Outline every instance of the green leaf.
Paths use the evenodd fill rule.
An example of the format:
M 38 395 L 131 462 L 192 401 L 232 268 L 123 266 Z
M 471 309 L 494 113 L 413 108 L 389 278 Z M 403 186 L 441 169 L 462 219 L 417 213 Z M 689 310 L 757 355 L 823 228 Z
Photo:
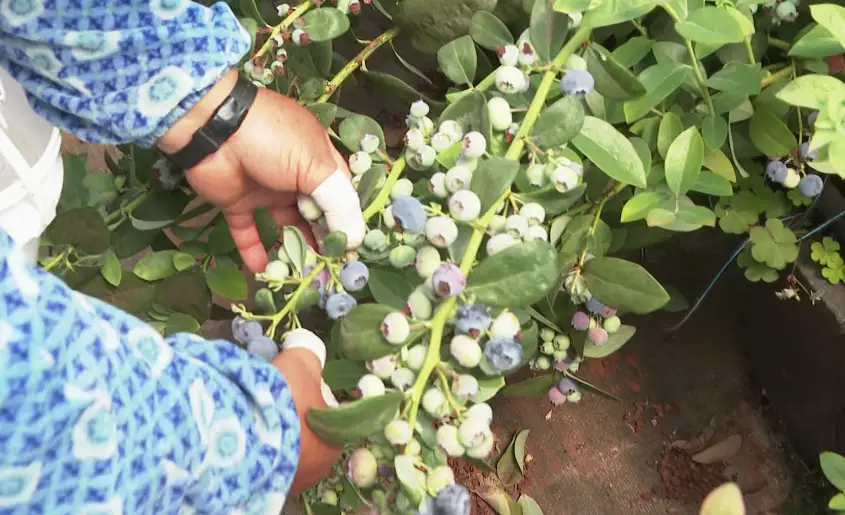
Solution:
M 122 278 L 122 268 L 119 260 L 113 250 L 108 250 L 100 256 L 100 272 L 105 280 L 115 287 L 119 286 Z
M 283 248 L 292 266 L 298 273 L 303 274 L 308 246 L 302 233 L 296 226 L 285 226 L 282 231 L 283 237 Z
M 829 482 L 841 491 L 845 491 L 845 457 L 833 452 L 821 452 L 819 459 L 822 471 Z
M 523 515 L 521 506 L 503 489 L 497 486 L 487 486 L 477 492 L 487 504 L 492 508 L 494 512 L 500 515 Z
M 166 278 L 155 286 L 155 302 L 173 311 L 188 314 L 202 323 L 210 318 L 212 307 L 212 297 L 205 280 L 205 275 L 199 267 L 193 267 Z
M 680 118 L 673 112 L 668 112 L 661 118 L 657 139 L 657 148 L 660 155 L 665 159 L 670 146 L 684 130 L 684 125 Z
M 197 264 L 196 258 L 193 256 L 180 251 L 173 255 L 173 264 L 177 271 L 181 271 L 192 267 Z
M 201 327 L 199 322 L 189 315 L 182 313 L 172 313 L 166 322 L 164 335 L 167 336 L 178 333 L 188 333 L 197 334 Z
M 627 39 L 622 45 L 615 48 L 611 54 L 616 61 L 622 66 L 626 68 L 630 68 L 641 62 L 650 52 L 654 43 L 651 39 L 642 36 L 638 36 Z
M 343 120 L 340 124 L 338 130 L 340 138 L 344 145 L 352 152 L 356 152 L 361 150 L 360 142 L 364 136 L 369 134 L 377 136 L 380 142 L 379 147 L 382 151 L 386 151 L 384 134 L 381 126 L 373 119 L 364 115 L 356 114 Z
M 373 95 L 383 95 L 392 97 L 398 102 L 402 102 L 409 104 L 417 100 L 423 99 L 430 105 L 433 111 L 441 111 L 445 105 L 445 102 L 434 99 L 418 91 L 404 81 L 390 74 L 371 70 L 361 70 L 358 72 L 364 75 L 367 89 Z M 321 106 L 331 104 L 315 104 Z
M 340 328 L 341 346 L 345 357 L 357 361 L 369 361 L 397 352 L 398 347 L 390 344 L 383 338 L 380 327 L 383 320 L 388 314 L 397 311 L 393 307 L 377 304 L 362 304 L 353 309 L 341 322 Z M 407 342 L 413 341 L 420 333 L 412 333 Z
M 681 36 L 690 40 L 707 44 L 720 46 L 725 44 L 742 42 L 744 38 L 743 29 L 738 20 L 724 9 L 712 6 L 705 6 L 690 13 L 686 20 L 675 24 L 675 29 Z
M 460 84 L 472 85 L 475 75 L 477 67 L 477 56 L 473 39 L 469 36 L 463 36 L 444 45 L 437 53 L 437 61 L 442 72 L 453 82 Z
M 550 62 L 558 53 L 566 40 L 570 17 L 552 9 L 554 0 L 535 0 L 531 12 L 529 30 L 530 40 L 542 62 Z
M 658 3 L 656 0 L 604 0 L 602 3 L 594 2 L 590 8 L 584 15 L 582 23 L 590 27 L 597 28 L 629 21 L 643 16 L 651 11 Z
M 757 226 L 751 229 L 750 234 L 751 244 L 751 254 L 755 260 L 776 269 L 784 269 L 787 263 L 793 262 L 797 259 L 799 250 L 794 233 L 789 229 L 778 219 L 771 218 L 766 221 L 765 227 Z
M 338 9 L 330 7 L 324 7 L 322 8 L 312 9 L 305 13 L 301 27 L 308 35 L 313 42 L 319 42 L 328 41 L 337 38 L 348 31 L 350 24 L 347 15 Z
M 666 196 L 660 193 L 653 191 L 642 191 L 627 201 L 623 207 L 621 213 L 620 222 L 626 223 L 644 219 L 652 209 L 656 207 L 665 200 Z
M 147 281 L 157 281 L 175 275 L 177 271 L 173 263 L 173 256 L 179 251 L 175 250 L 165 250 L 163 251 L 155 252 L 144 257 L 136 263 L 133 269 L 134 274 L 140 278 Z
M 595 90 L 605 98 L 616 100 L 627 100 L 635 98 L 646 93 L 646 89 L 640 82 L 634 74 L 621 64 L 604 48 L 597 44 L 592 44 L 587 49 L 584 55 L 587 63 L 587 69 L 595 78 Z
M 256 5 L 256 0 L 239 0 L 238 4 L 242 13 L 243 14 L 257 21 L 261 22 L 262 25 L 267 26 L 266 22 L 264 22 L 263 18 L 257 4 Z
M 731 184 L 727 179 L 707 170 L 702 170 L 698 176 L 695 183 L 690 189 L 694 191 L 716 196 L 728 196 L 733 195 L 733 188 Z
M 798 147 L 798 144 L 794 134 L 781 119 L 770 111 L 758 109 L 750 120 L 749 135 L 752 142 L 758 151 L 769 157 L 782 157 L 787 155 Z
M 825 107 L 831 94 L 835 93 L 839 96 L 845 96 L 845 84 L 837 78 L 824 75 L 804 75 L 791 81 L 776 94 L 777 98 L 791 105 L 819 110 Z
M 582 13 L 590 8 L 591 0 L 555 0 L 553 7 L 555 11 L 568 14 L 573 13 Z
M 711 76 L 706 82 L 707 86 L 717 90 L 726 91 L 740 95 L 751 96 L 759 94 L 761 90 L 760 72 L 757 65 L 752 65 L 736 62 L 729 62 L 720 70 Z
M 713 149 L 704 156 L 703 166 L 717 175 L 731 182 L 736 182 L 736 173 L 734 168 L 727 156 L 720 149 Z
M 63 184 L 57 210 L 60 213 L 88 206 L 89 195 L 89 191 L 84 187 L 83 182 L 87 174 L 87 154 L 73 154 L 67 153 L 62 156 L 64 172 Z
M 829 4 L 810 5 L 810 12 L 812 17 L 818 24 L 822 26 L 835 36 L 841 45 L 845 47 L 845 8 L 837 5 Z
M 455 121 L 466 131 L 477 131 L 482 133 L 491 142 L 492 127 L 489 116 L 489 112 L 484 94 L 478 91 L 471 91 L 463 96 L 459 99 L 445 108 L 440 117 L 440 121 L 451 120 Z
M 497 476 L 503 486 L 510 486 L 521 482 L 524 477 L 524 442 L 531 430 L 522 430 L 517 433 L 499 459 L 496 466 Z
M 425 495 L 426 474 L 415 465 L 415 459 L 413 456 L 401 454 L 394 457 L 394 468 L 396 477 L 400 484 L 404 493 L 412 506 L 416 507 L 420 506 Z
M 636 332 L 636 327 L 625 325 L 621 325 L 618 331 L 610 335 L 606 343 L 600 346 L 588 342 L 584 347 L 583 356 L 589 358 L 600 359 L 609 356 L 618 350 L 633 337 Z
M 557 276 L 556 257 L 553 249 L 548 243 L 536 241 L 517 244 L 483 260 L 468 277 L 467 292 L 476 295 L 478 301 L 493 306 L 506 306 L 510 308 L 526 307 L 538 301 L 550 290 Z
M 413 292 L 415 285 L 411 284 L 403 273 L 393 268 L 376 266 L 371 266 L 368 284 L 370 291 L 377 302 L 384 305 L 391 307 L 395 310 L 400 311 L 405 308 L 409 295 Z
M 646 90 L 646 93 L 635 99 L 625 102 L 624 107 L 625 119 L 630 124 L 646 115 L 676 90 L 683 82 L 688 70 L 684 66 L 674 62 L 667 62 L 657 64 L 646 69 L 637 77 Z
M 571 140 L 574 146 L 608 176 L 620 182 L 630 184 L 639 187 L 646 187 L 646 174 L 642 162 L 630 141 L 626 138 L 609 123 L 594 117 L 586 116 L 581 132 Z
M 155 292 L 155 285 L 142 280 L 127 271 L 122 274 L 122 279 L 119 287 L 115 287 L 108 283 L 101 275 L 92 270 L 95 275 L 92 279 L 75 288 L 80 292 L 99 299 L 117 308 L 137 316 L 141 315 L 151 309 Z
M 98 254 L 106 251 L 109 247 L 111 235 L 101 215 L 92 207 L 81 207 L 59 213 L 46 229 L 47 236 L 55 245 L 70 245 L 88 254 Z
M 709 493 L 703 502 L 698 515 L 745 515 L 746 511 L 741 490 L 734 482 L 726 483 Z
M 242 300 L 246 298 L 248 293 L 248 285 L 245 276 L 237 266 L 231 259 L 217 256 L 215 267 L 206 271 L 206 282 L 208 286 L 214 294 L 233 300 Z
M 704 152 L 704 143 L 700 135 L 695 127 L 691 127 L 679 135 L 670 146 L 666 154 L 664 169 L 666 180 L 669 187 L 677 196 L 683 195 L 694 185 L 701 170 Z
M 593 258 L 584 264 L 584 278 L 588 288 L 602 303 L 620 309 L 638 314 L 646 314 L 659 309 L 669 301 L 669 295 L 656 279 L 651 276 L 644 268 L 632 262 L 617 258 L 609 257 Z
M 480 162 L 478 168 L 473 174 L 469 189 L 476 193 L 481 201 L 481 213 L 485 212 L 492 207 L 505 190 L 509 189 L 519 171 L 519 162 L 499 157 L 491 157 Z
M 322 376 L 329 387 L 333 390 L 349 390 L 355 388 L 360 378 L 369 373 L 364 363 L 356 361 L 343 359 L 327 360 Z
M 302 91 L 308 89 L 308 82 L 315 84 L 311 88 L 315 90 L 311 94 L 312 99 L 319 97 L 325 89 L 326 84 L 324 80 L 331 73 L 332 59 L 332 44 L 330 40 L 323 42 L 316 42 L 303 46 L 289 46 L 289 57 L 286 63 L 287 68 L 298 78 L 302 81 Z
M 705 143 L 709 149 L 718 149 L 722 147 L 727 137 L 728 123 L 722 116 L 708 116 L 701 121 L 701 133 Z
M 238 20 L 250 37 L 250 45 L 249 50 L 252 51 L 255 47 L 256 38 L 259 27 L 258 23 L 255 19 L 249 18 L 238 18 Z
M 543 512 L 538 503 L 532 498 L 526 494 L 522 494 L 518 500 L 518 504 L 521 506 L 523 515 L 543 515 Z
M 611 230 L 607 224 L 601 220 L 599 220 L 595 231 L 591 231 L 594 220 L 592 215 L 581 215 L 573 218 L 567 226 L 563 233 L 561 240 L 560 253 L 566 255 L 576 255 L 585 249 L 589 252 L 597 256 L 603 255 L 610 247 L 612 235 Z
M 818 59 L 834 55 L 845 53 L 845 48 L 833 34 L 821 25 L 817 25 L 813 27 L 791 45 L 788 55 L 792 57 L 810 59 Z
M 383 395 L 365 398 L 334 408 L 311 408 L 306 415 L 306 420 L 310 428 L 320 437 L 326 441 L 340 445 L 353 443 L 383 431 L 384 427 L 394 418 L 404 398 L 404 394 L 397 392 L 389 392 Z
M 564 145 L 577 135 L 583 126 L 585 117 L 583 103 L 574 96 L 565 96 L 554 103 L 543 111 L 536 123 L 531 136 L 536 145 L 543 149 L 548 149 Z
M 140 230 L 152 230 L 164 228 L 173 224 L 182 213 L 192 197 L 179 190 L 168 192 L 155 190 L 142 204 L 130 214 L 133 226 Z
M 486 11 L 478 11 L 473 15 L 470 28 L 470 37 L 481 47 L 491 51 L 496 51 L 498 47 L 513 44 L 514 40 L 512 35 L 506 25 L 494 15 Z

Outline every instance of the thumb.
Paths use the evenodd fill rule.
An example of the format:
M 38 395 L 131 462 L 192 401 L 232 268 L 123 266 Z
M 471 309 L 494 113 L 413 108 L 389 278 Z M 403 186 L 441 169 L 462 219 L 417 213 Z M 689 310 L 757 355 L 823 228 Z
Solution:
M 350 175 L 346 162 L 331 143 L 327 133 L 326 138 L 327 155 L 322 159 L 320 164 L 307 171 L 299 181 L 298 185 L 300 193 L 310 195 L 322 210 L 325 216 L 329 230 L 345 232 L 347 238 L 347 248 L 357 248 L 363 241 L 366 231 L 366 226 L 362 213 L 359 197 L 350 179 Z

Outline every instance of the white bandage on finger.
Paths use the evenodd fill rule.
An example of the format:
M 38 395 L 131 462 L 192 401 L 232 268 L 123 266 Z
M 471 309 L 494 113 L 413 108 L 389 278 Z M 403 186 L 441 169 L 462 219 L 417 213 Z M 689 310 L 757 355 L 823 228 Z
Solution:
M 296 329 L 286 335 L 282 343 L 282 349 L 283 351 L 295 348 L 303 348 L 312 351 L 317 357 L 320 363 L 321 371 L 324 367 L 326 362 L 327 352 L 324 342 L 316 335 L 312 332 L 306 329 Z
M 362 243 L 366 232 L 366 226 L 362 214 L 359 197 L 350 180 L 338 169 L 321 184 L 315 189 L 311 196 L 324 212 L 328 226 L 331 231 L 343 231 L 347 237 L 347 248 L 352 249 L 359 247 Z
M 338 407 L 339 403 L 328 385 L 321 378 L 321 390 L 324 401 L 328 407 Z

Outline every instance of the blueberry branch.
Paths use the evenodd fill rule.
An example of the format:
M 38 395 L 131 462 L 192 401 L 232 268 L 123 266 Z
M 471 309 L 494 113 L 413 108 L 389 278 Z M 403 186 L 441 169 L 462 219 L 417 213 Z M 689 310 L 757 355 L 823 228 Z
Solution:
M 559 69 L 576 49 L 589 38 L 592 30 L 588 27 L 582 25 L 564 46 L 554 59 L 552 69 L 545 73 L 518 131 L 505 155 L 506 159 L 517 161 L 521 158 L 525 145 L 524 139 L 530 134 L 542 110 Z M 415 427 L 420 402 L 430 375 L 435 369 L 440 360 L 441 345 L 447 320 L 455 308 L 457 300 L 454 296 L 445 300 L 437 309 L 431 323 L 431 331 L 429 345 L 423 365 L 411 390 L 410 400 L 411 406 L 408 420 L 411 427 Z M 480 219 L 478 226 L 474 229 L 460 263 L 461 270 L 466 276 L 474 264 L 486 230 L 500 205 L 505 202 L 512 192 L 507 188 Z
M 365 222 L 383 210 L 384 206 L 390 197 L 390 193 L 402 174 L 406 165 L 405 157 L 401 157 L 392 164 L 384 185 L 369 206 L 364 210 L 363 215 Z
M 303 280 L 291 296 L 283 309 L 276 314 L 272 316 L 272 322 L 266 333 L 270 338 L 274 338 L 276 329 L 278 325 L 284 318 L 289 313 L 294 309 L 305 290 L 309 288 L 312 282 L 316 279 L 319 274 L 326 266 L 326 261 L 322 260 L 315 265 L 311 273 L 306 277 Z
M 707 104 L 711 115 L 715 116 L 715 109 L 710 96 L 709 89 L 706 84 L 700 68 L 698 59 L 690 39 L 684 38 L 686 48 L 691 60 L 691 65 L 693 69 L 696 81 Z M 672 6 L 667 4 L 661 5 L 676 24 L 681 21 L 679 16 Z
M 346 78 L 363 66 L 367 58 L 371 56 L 375 51 L 383 45 L 391 41 L 399 32 L 399 28 L 393 28 L 380 35 L 366 45 L 362 51 L 345 65 L 329 82 L 326 87 L 325 92 L 317 101 L 317 103 L 322 103 L 327 101 L 341 85 Z
M 296 19 L 302 16 L 306 12 L 315 4 L 314 0 L 306 0 L 291 11 L 289 13 L 280 23 L 273 28 L 267 40 L 255 55 L 255 57 L 260 57 L 266 54 L 274 46 L 274 37 L 292 25 Z

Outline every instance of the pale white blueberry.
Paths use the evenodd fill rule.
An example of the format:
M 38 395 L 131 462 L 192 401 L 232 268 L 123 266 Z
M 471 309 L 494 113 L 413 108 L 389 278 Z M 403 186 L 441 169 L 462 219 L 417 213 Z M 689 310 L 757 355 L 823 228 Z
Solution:
M 487 437 L 493 435 L 490 426 L 485 421 L 479 418 L 465 418 L 458 427 L 458 438 L 460 443 L 466 448 L 471 448 L 480 445 Z
M 506 218 L 501 215 L 497 214 L 492 217 L 490 222 L 488 226 L 488 231 L 493 235 L 500 233 L 505 231 L 506 227 Z
M 476 403 L 471 406 L 465 413 L 466 418 L 478 418 L 484 421 L 488 424 L 492 423 L 493 417 L 493 413 L 492 409 L 489 404 L 485 403 Z
M 555 168 L 551 178 L 553 184 L 556 190 L 563 193 L 577 187 L 580 177 L 578 173 L 570 167 L 566 166 L 559 166 Z
M 564 334 L 559 334 L 561 335 L 556 335 L 552 341 L 554 348 L 558 351 L 564 351 L 568 350 L 571 344 L 571 340 L 568 336 Z
M 493 236 L 487 241 L 486 248 L 488 255 L 494 255 L 520 242 L 508 233 L 501 233 Z
M 511 111 L 511 107 L 507 100 L 501 97 L 492 97 L 487 103 L 490 118 L 493 129 L 497 131 L 505 131 L 510 127 L 513 122 L 513 116 Z
M 440 492 L 440 491 L 449 486 L 455 484 L 455 480 L 454 473 L 448 465 L 443 465 L 435 468 L 428 473 L 426 481 L 426 488 L 432 495 L 437 496 Z
M 410 180 L 406 178 L 400 178 L 394 185 L 390 192 L 390 199 L 395 200 L 398 198 L 412 195 L 413 193 L 414 184 Z
M 491 434 L 485 438 L 479 445 L 466 450 L 466 455 L 471 458 L 478 459 L 486 459 L 492 451 L 495 441 L 495 437 Z
M 400 391 L 404 391 L 412 385 L 416 378 L 414 372 L 407 368 L 402 367 L 398 368 L 391 374 L 390 381 L 393 387 Z
M 384 429 L 384 435 L 390 444 L 395 446 L 408 444 L 413 436 L 413 429 L 407 421 L 399 419 L 397 419 L 390 422 Z
M 362 151 L 358 151 L 349 156 L 349 167 L 351 172 L 355 175 L 361 175 L 367 172 L 372 166 L 372 159 L 369 153 Z
M 283 4 L 279 4 L 276 8 L 277 16 L 282 17 L 286 16 L 289 13 L 290 9 L 290 5 L 286 3 L 281 3 Z
M 545 209 L 538 203 L 529 202 L 523 205 L 519 211 L 519 215 L 527 220 L 530 226 L 534 226 L 542 224 L 545 220 L 546 214 Z
M 429 190 L 435 197 L 443 199 L 449 195 L 449 192 L 446 186 L 447 178 L 446 174 L 442 172 L 437 172 L 431 176 L 429 180 Z
M 798 13 L 796 7 L 790 2 L 785 1 L 778 4 L 775 13 L 779 19 L 788 22 L 793 22 L 798 17 Z
M 388 229 L 393 229 L 396 225 L 396 221 L 393 215 L 393 211 L 392 206 L 387 206 L 383 212 L 383 221 L 385 225 Z
M 449 134 L 438 132 L 432 136 L 430 145 L 439 153 L 442 152 L 452 146 L 457 140 L 453 139 Z
M 428 115 L 430 111 L 430 107 L 424 100 L 418 100 L 412 103 L 409 111 L 410 115 L 416 118 L 420 118 L 424 117 Z
M 385 386 L 382 380 L 374 374 L 366 374 L 359 379 L 357 386 L 358 391 L 363 398 L 378 396 L 385 394 Z
M 365 365 L 369 372 L 383 380 L 391 379 L 390 378 L 397 367 L 398 361 L 398 357 L 394 355 L 388 355 L 368 362 Z
M 549 181 L 546 170 L 546 165 L 538 163 L 535 163 L 528 166 L 526 170 L 526 177 L 530 185 L 538 188 L 546 186 Z
M 454 220 L 445 216 L 437 216 L 428 219 L 425 226 L 425 231 L 426 237 L 431 244 L 439 248 L 445 248 L 450 246 L 457 239 L 458 233 L 458 228 Z
M 437 155 L 437 151 L 429 145 L 422 145 L 416 152 L 416 157 L 417 161 L 421 167 L 425 168 L 429 168 L 435 163 Z
M 564 63 L 564 70 L 587 70 L 587 64 L 585 59 L 579 55 L 573 53 Z
M 308 196 L 299 196 L 297 199 L 297 206 L 300 213 L 305 220 L 310 221 L 316 221 L 323 215 L 323 211 L 312 197 Z
M 522 71 L 514 66 L 502 66 L 495 72 L 495 83 L 498 90 L 505 94 L 512 94 L 522 92 L 526 86 L 526 78 Z
M 279 282 L 284 281 L 290 274 L 290 269 L 287 264 L 277 260 L 275 260 L 268 263 L 263 274 L 264 279 L 268 281 Z
M 787 169 L 787 174 L 782 183 L 785 188 L 791 189 L 796 188 L 800 183 L 801 177 L 795 169 L 791 167 Z
M 579 26 L 583 18 L 583 14 L 580 12 L 576 11 L 568 14 L 571 20 L 570 27 L 575 28 Z
M 500 64 L 504 66 L 516 67 L 519 62 L 520 49 L 514 45 L 510 44 L 499 48 L 497 52 Z
M 419 371 L 422 367 L 429 347 L 422 345 L 416 345 L 408 350 L 406 361 L 407 367 L 413 371 Z
M 446 402 L 445 396 L 438 388 L 429 388 L 423 395 L 421 402 L 424 410 L 430 415 L 434 417 L 440 417 L 443 413 Z
M 491 334 L 491 338 L 513 338 L 519 333 L 521 329 L 518 317 L 510 311 L 504 311 L 497 316 L 494 320 L 490 330 Z
M 526 241 L 548 241 L 549 236 L 544 226 L 540 225 L 530 226 L 522 238 Z
M 467 368 L 473 368 L 479 365 L 482 358 L 482 350 L 478 342 L 468 335 L 459 334 L 454 336 L 450 342 L 449 349 L 451 357 L 461 366 Z
M 381 143 L 379 137 L 375 135 L 370 134 L 366 134 L 361 138 L 360 145 L 363 152 L 372 153 L 377 151 Z
M 519 46 L 518 63 L 523 66 L 530 66 L 536 63 L 537 59 L 537 55 L 534 46 L 528 41 L 522 41 Z
M 477 158 L 483 156 L 487 148 L 487 142 L 485 137 L 480 132 L 474 131 L 464 135 L 461 142 L 463 153 L 466 157 L 473 158 Z
M 621 319 L 617 316 L 613 316 L 604 320 L 602 326 L 604 330 L 611 334 L 618 332 L 621 326 Z
M 469 190 L 461 190 L 454 193 L 448 200 L 448 205 L 450 213 L 455 220 L 465 222 L 469 222 L 475 220 L 480 216 L 481 208 L 481 202 L 477 194 Z
M 462 128 L 458 122 L 451 120 L 445 120 L 439 125 L 438 132 L 448 135 L 452 139 L 454 143 L 458 141 L 463 137 L 464 133 Z
M 413 291 L 408 297 L 406 304 L 407 311 L 411 317 L 417 320 L 429 320 L 433 314 L 434 307 L 432 302 L 424 291 L 418 288 Z
M 454 378 L 452 385 L 452 391 L 459 399 L 463 400 L 474 397 L 479 392 L 479 382 L 474 376 L 467 374 L 461 374 Z
M 582 392 L 579 390 L 573 390 L 575 391 L 570 391 L 567 395 L 567 401 L 573 403 L 579 403 L 582 398 Z
M 296 28 L 291 34 L 291 39 L 295 45 L 305 45 L 311 42 L 311 39 L 306 32 L 302 29 Z
M 424 279 L 430 278 L 433 273 L 441 263 L 441 256 L 439 251 L 434 246 L 425 245 L 418 250 L 415 263 L 415 267 L 420 277 Z
M 507 216 L 505 226 L 506 232 L 515 238 L 522 238 L 528 230 L 529 224 L 529 220 L 517 214 Z
M 456 165 L 448 170 L 445 177 L 445 186 L 448 192 L 453 193 L 468 188 L 471 182 L 473 172 L 468 167 L 461 165 Z
M 422 131 L 418 128 L 412 126 L 407 132 L 404 137 L 404 143 L 407 148 L 411 150 L 417 150 L 421 148 L 425 143 L 425 137 Z
M 451 424 L 444 424 L 437 429 L 435 440 L 439 448 L 450 457 L 459 457 L 464 455 L 467 449 L 460 443 L 458 435 L 458 428 Z
M 274 76 L 278 76 L 280 77 L 284 75 L 285 71 L 285 65 L 281 61 L 275 60 L 270 64 L 270 71 Z

